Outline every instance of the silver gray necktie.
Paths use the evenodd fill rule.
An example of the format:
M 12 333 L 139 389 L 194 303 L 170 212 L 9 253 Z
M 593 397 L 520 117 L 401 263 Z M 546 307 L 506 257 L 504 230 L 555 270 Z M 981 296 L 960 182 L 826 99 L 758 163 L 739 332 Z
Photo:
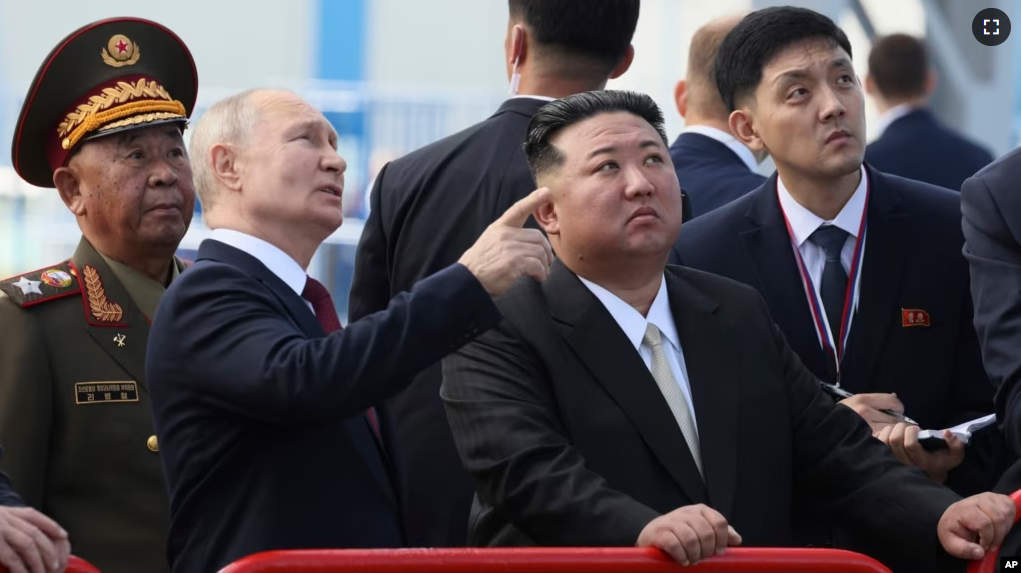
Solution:
M 685 396 L 673 375 L 664 350 L 660 330 L 650 322 L 647 326 L 643 341 L 651 350 L 651 359 L 650 370 L 677 422 L 701 475 L 703 473 L 697 430 Z

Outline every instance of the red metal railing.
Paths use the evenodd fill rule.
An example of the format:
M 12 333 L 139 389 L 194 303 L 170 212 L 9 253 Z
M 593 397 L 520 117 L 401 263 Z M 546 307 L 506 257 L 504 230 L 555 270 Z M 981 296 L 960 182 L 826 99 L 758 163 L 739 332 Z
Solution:
M 65 573 L 101 573 L 99 570 L 89 563 L 84 560 L 77 557 L 71 556 L 67 568 L 65 569 Z M 0 565 L 0 573 L 9 573 L 8 570 L 4 566 Z
M 998 552 L 988 552 L 983 559 L 969 563 L 968 573 L 996 573 L 998 566 Z M 1021 490 L 1014 492 L 1010 497 L 1014 502 L 1017 509 L 1015 517 L 1015 524 L 1021 520 Z
M 864 555 L 840 550 L 768 548 L 729 548 L 725 555 L 710 557 L 696 566 L 682 567 L 659 550 L 648 548 L 538 548 L 488 549 L 321 550 L 272 551 L 245 557 L 222 569 L 220 573 L 654 573 L 748 573 L 752 572 L 815 573 L 891 573 L 882 564 Z

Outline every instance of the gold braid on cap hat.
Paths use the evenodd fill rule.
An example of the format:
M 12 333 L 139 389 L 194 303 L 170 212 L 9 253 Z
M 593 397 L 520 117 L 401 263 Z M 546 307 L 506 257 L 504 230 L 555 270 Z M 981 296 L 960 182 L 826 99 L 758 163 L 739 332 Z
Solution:
M 136 83 L 118 82 L 116 87 L 108 87 L 103 89 L 101 94 L 91 96 L 88 103 L 79 105 L 75 111 L 70 112 L 57 128 L 58 136 L 62 138 L 62 148 L 66 150 L 75 146 L 86 135 L 104 128 L 110 128 L 128 124 L 174 117 L 186 117 L 186 111 L 181 101 L 173 100 L 165 89 L 156 82 L 141 78 Z M 137 121 L 117 121 L 148 113 Z M 115 121 L 117 125 L 106 125 Z M 131 101 L 139 98 L 147 98 L 137 101 Z

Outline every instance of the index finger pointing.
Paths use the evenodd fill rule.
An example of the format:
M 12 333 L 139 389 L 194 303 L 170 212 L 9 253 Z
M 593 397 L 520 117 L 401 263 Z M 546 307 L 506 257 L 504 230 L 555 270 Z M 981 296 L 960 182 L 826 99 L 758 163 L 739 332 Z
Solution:
M 526 197 L 518 201 L 509 208 L 496 222 L 501 225 L 515 227 L 522 227 L 532 213 L 539 207 L 551 201 L 551 194 L 548 188 L 542 187 L 534 191 Z

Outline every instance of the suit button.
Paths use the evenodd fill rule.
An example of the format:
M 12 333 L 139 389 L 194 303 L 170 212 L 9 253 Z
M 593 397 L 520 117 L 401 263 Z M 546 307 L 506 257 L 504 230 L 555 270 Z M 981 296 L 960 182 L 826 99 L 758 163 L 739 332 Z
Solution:
M 151 435 L 147 440 L 146 445 L 149 450 L 153 452 L 158 452 L 159 450 L 158 443 L 158 439 L 156 435 Z

